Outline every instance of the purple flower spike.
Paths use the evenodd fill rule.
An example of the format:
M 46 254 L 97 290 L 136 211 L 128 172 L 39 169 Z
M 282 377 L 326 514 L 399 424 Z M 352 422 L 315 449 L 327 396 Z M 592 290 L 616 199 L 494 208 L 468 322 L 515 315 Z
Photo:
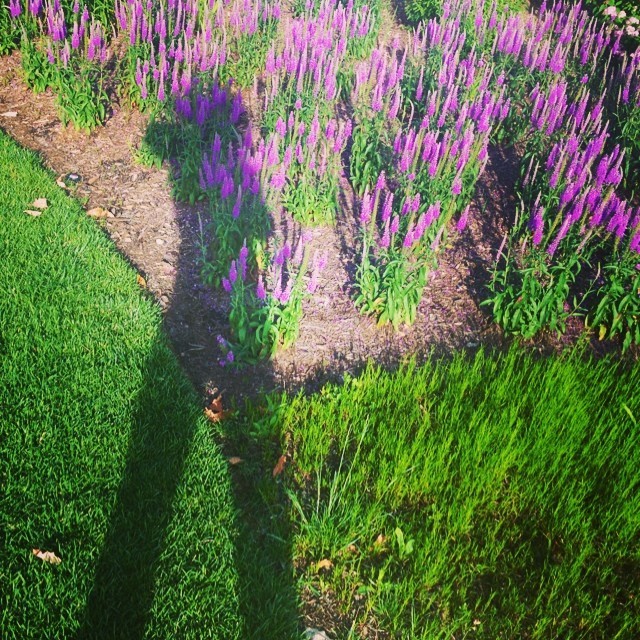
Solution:
M 225 277 L 223 277 L 222 280 L 222 284 L 223 288 L 227 293 L 231 293 L 232 289 L 232 286 L 229 280 Z
M 364 225 L 368 223 L 371 218 L 373 203 L 371 196 L 367 188 L 363 196 L 361 206 L 360 219 L 360 223 Z
M 256 297 L 260 300 L 265 300 L 266 296 L 266 292 L 262 275 L 260 275 L 256 286 Z
M 542 206 L 538 206 L 530 222 L 530 226 L 533 232 L 533 241 L 534 245 L 538 246 L 542 240 L 544 227 L 544 223 L 543 214 L 544 210 Z
M 405 248 L 409 248 L 412 246 L 413 242 L 413 230 L 411 226 L 412 225 L 410 225 L 403 241 L 403 247 Z
M 236 260 L 232 260 L 231 265 L 229 270 L 228 279 L 232 286 L 235 282 L 236 282 L 238 274 Z
M 459 175 L 455 175 L 457 176 L 454 178 L 451 190 L 453 195 L 456 196 L 460 194 L 462 190 L 462 183 L 461 179 Z
M 390 191 L 388 191 L 385 197 L 381 218 L 382 221 L 385 222 L 390 218 L 392 212 L 392 208 L 394 193 Z
M 470 209 L 470 205 L 467 205 L 462 214 L 456 225 L 457 232 L 462 232 L 466 228 L 468 220 L 469 211 Z
M 236 200 L 233 207 L 232 212 L 232 218 L 237 219 L 240 215 L 242 200 L 242 187 L 239 185 Z
M 9 5 L 10 14 L 12 19 L 14 19 L 21 15 L 22 11 L 20 0 L 10 0 Z
M 281 190 L 284 186 L 286 182 L 286 176 L 285 171 L 283 166 L 280 166 L 274 173 L 271 178 L 270 185 L 276 190 Z

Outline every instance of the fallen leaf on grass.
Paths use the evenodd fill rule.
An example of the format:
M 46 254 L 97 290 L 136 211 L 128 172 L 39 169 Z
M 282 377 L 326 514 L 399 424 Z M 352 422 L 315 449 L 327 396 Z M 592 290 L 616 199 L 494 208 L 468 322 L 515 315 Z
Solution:
M 36 217 L 40 216 L 42 213 L 42 211 L 40 210 L 36 210 L 26 209 L 25 212 L 25 214 L 27 214 L 31 216 Z
M 147 284 L 145 279 L 139 274 L 137 274 L 137 283 L 140 287 L 145 288 L 147 287 Z
M 59 176 L 56 181 L 56 184 L 61 188 L 65 190 L 69 190 L 69 188 L 65 182 L 63 178 L 65 176 Z
M 227 459 L 230 465 L 235 466 L 245 461 L 241 458 L 237 456 L 232 456 Z
M 43 210 L 48 208 L 48 203 L 46 198 L 38 198 L 33 202 L 31 206 L 36 208 L 37 209 L 41 209 Z
M 204 410 L 205 415 L 210 421 L 215 423 L 219 422 L 228 416 L 231 412 L 223 409 L 222 400 L 222 394 L 216 396 L 212 399 L 210 403 Z
M 100 219 L 102 218 L 113 217 L 110 211 L 107 210 L 102 207 L 95 207 L 87 210 L 87 215 L 94 218 Z
M 282 473 L 287 462 L 287 458 L 286 454 L 282 454 L 278 460 L 273 470 L 272 474 L 273 478 L 275 478 Z
M 325 558 L 316 563 L 316 571 L 320 571 L 321 569 L 325 569 L 329 570 L 333 568 L 333 564 L 331 560 Z
M 374 542 L 374 547 L 381 547 L 385 544 L 386 540 L 386 538 L 383 534 L 379 534 Z
M 53 552 L 49 551 L 42 551 L 36 548 L 32 550 L 33 555 L 45 562 L 57 565 L 61 563 L 61 559 Z

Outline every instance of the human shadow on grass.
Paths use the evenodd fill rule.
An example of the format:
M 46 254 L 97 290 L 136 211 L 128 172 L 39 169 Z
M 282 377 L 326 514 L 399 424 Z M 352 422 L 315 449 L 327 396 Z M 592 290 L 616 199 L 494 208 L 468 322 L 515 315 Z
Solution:
M 145 364 L 145 378 L 135 402 L 131 430 L 127 456 L 115 502 L 77 638 L 121 638 L 166 637 L 197 638 L 298 638 L 300 627 L 292 565 L 290 528 L 280 483 L 270 473 L 279 455 L 277 443 L 259 444 L 247 434 L 251 425 L 232 417 L 215 424 L 203 424 L 198 399 L 185 375 L 175 372 L 178 366 L 164 336 L 159 335 Z M 196 388 L 202 392 L 207 373 L 223 395 L 225 409 L 229 407 L 226 391 L 236 392 L 254 372 L 245 369 L 234 373 L 219 366 L 215 334 L 226 329 L 222 314 L 209 304 L 207 288 L 194 292 L 194 272 L 199 240 L 198 209 L 176 204 L 183 245 L 176 260 L 176 280 L 170 305 L 163 320 L 176 354 L 186 368 Z M 267 364 L 260 371 L 260 389 L 272 387 Z M 189 344 L 198 344 L 197 358 L 186 352 Z M 240 456 L 242 463 L 234 465 L 226 459 Z M 212 501 L 210 493 L 218 492 L 218 502 Z

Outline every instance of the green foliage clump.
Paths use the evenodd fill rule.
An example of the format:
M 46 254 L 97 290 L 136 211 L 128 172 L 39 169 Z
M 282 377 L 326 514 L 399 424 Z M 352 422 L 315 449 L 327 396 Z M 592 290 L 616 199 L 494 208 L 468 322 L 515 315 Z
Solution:
M 300 568 L 300 581 L 313 591 L 330 594 L 349 615 L 351 629 L 374 619 L 376 627 L 394 638 L 509 637 L 524 638 L 633 637 L 640 611 L 634 589 L 638 570 L 640 522 L 640 399 L 637 393 L 640 370 L 610 358 L 594 361 L 577 351 L 545 359 L 513 348 L 507 355 L 458 354 L 450 360 L 430 360 L 419 368 L 413 361 L 390 374 L 371 364 L 361 375 L 309 397 L 271 399 L 271 410 L 253 426 L 263 436 L 279 435 L 286 443 L 293 462 L 285 474 L 293 532 L 294 563 Z M 318 568 L 318 559 L 329 559 L 329 568 Z

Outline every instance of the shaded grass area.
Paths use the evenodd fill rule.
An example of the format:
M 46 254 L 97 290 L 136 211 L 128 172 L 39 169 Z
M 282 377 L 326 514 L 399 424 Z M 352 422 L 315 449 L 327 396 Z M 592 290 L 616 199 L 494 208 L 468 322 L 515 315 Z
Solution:
M 238 575 L 235 556 L 235 512 L 226 463 L 214 441 L 211 425 L 203 420 L 195 394 L 179 367 L 162 332 L 159 308 L 139 292 L 135 274 L 78 204 L 61 191 L 33 153 L 20 149 L 0 131 L 0 637 L 5 638 L 242 638 Z M 37 218 L 23 213 L 36 198 L 47 198 L 49 207 Z M 31 554 L 34 548 L 53 552 L 62 560 L 59 565 L 48 564 Z
M 458 354 L 448 361 L 431 361 L 421 368 L 409 363 L 393 374 L 371 366 L 360 376 L 308 398 L 271 398 L 266 414 L 253 416 L 253 432 L 260 442 L 278 438 L 293 460 L 285 472 L 294 559 L 299 587 L 336 599 L 347 621 L 336 637 L 363 637 L 364 622 L 388 638 L 635 638 L 638 630 L 640 563 L 640 367 L 606 358 L 595 362 L 576 351 L 559 358 L 542 358 L 514 349 L 506 355 Z

